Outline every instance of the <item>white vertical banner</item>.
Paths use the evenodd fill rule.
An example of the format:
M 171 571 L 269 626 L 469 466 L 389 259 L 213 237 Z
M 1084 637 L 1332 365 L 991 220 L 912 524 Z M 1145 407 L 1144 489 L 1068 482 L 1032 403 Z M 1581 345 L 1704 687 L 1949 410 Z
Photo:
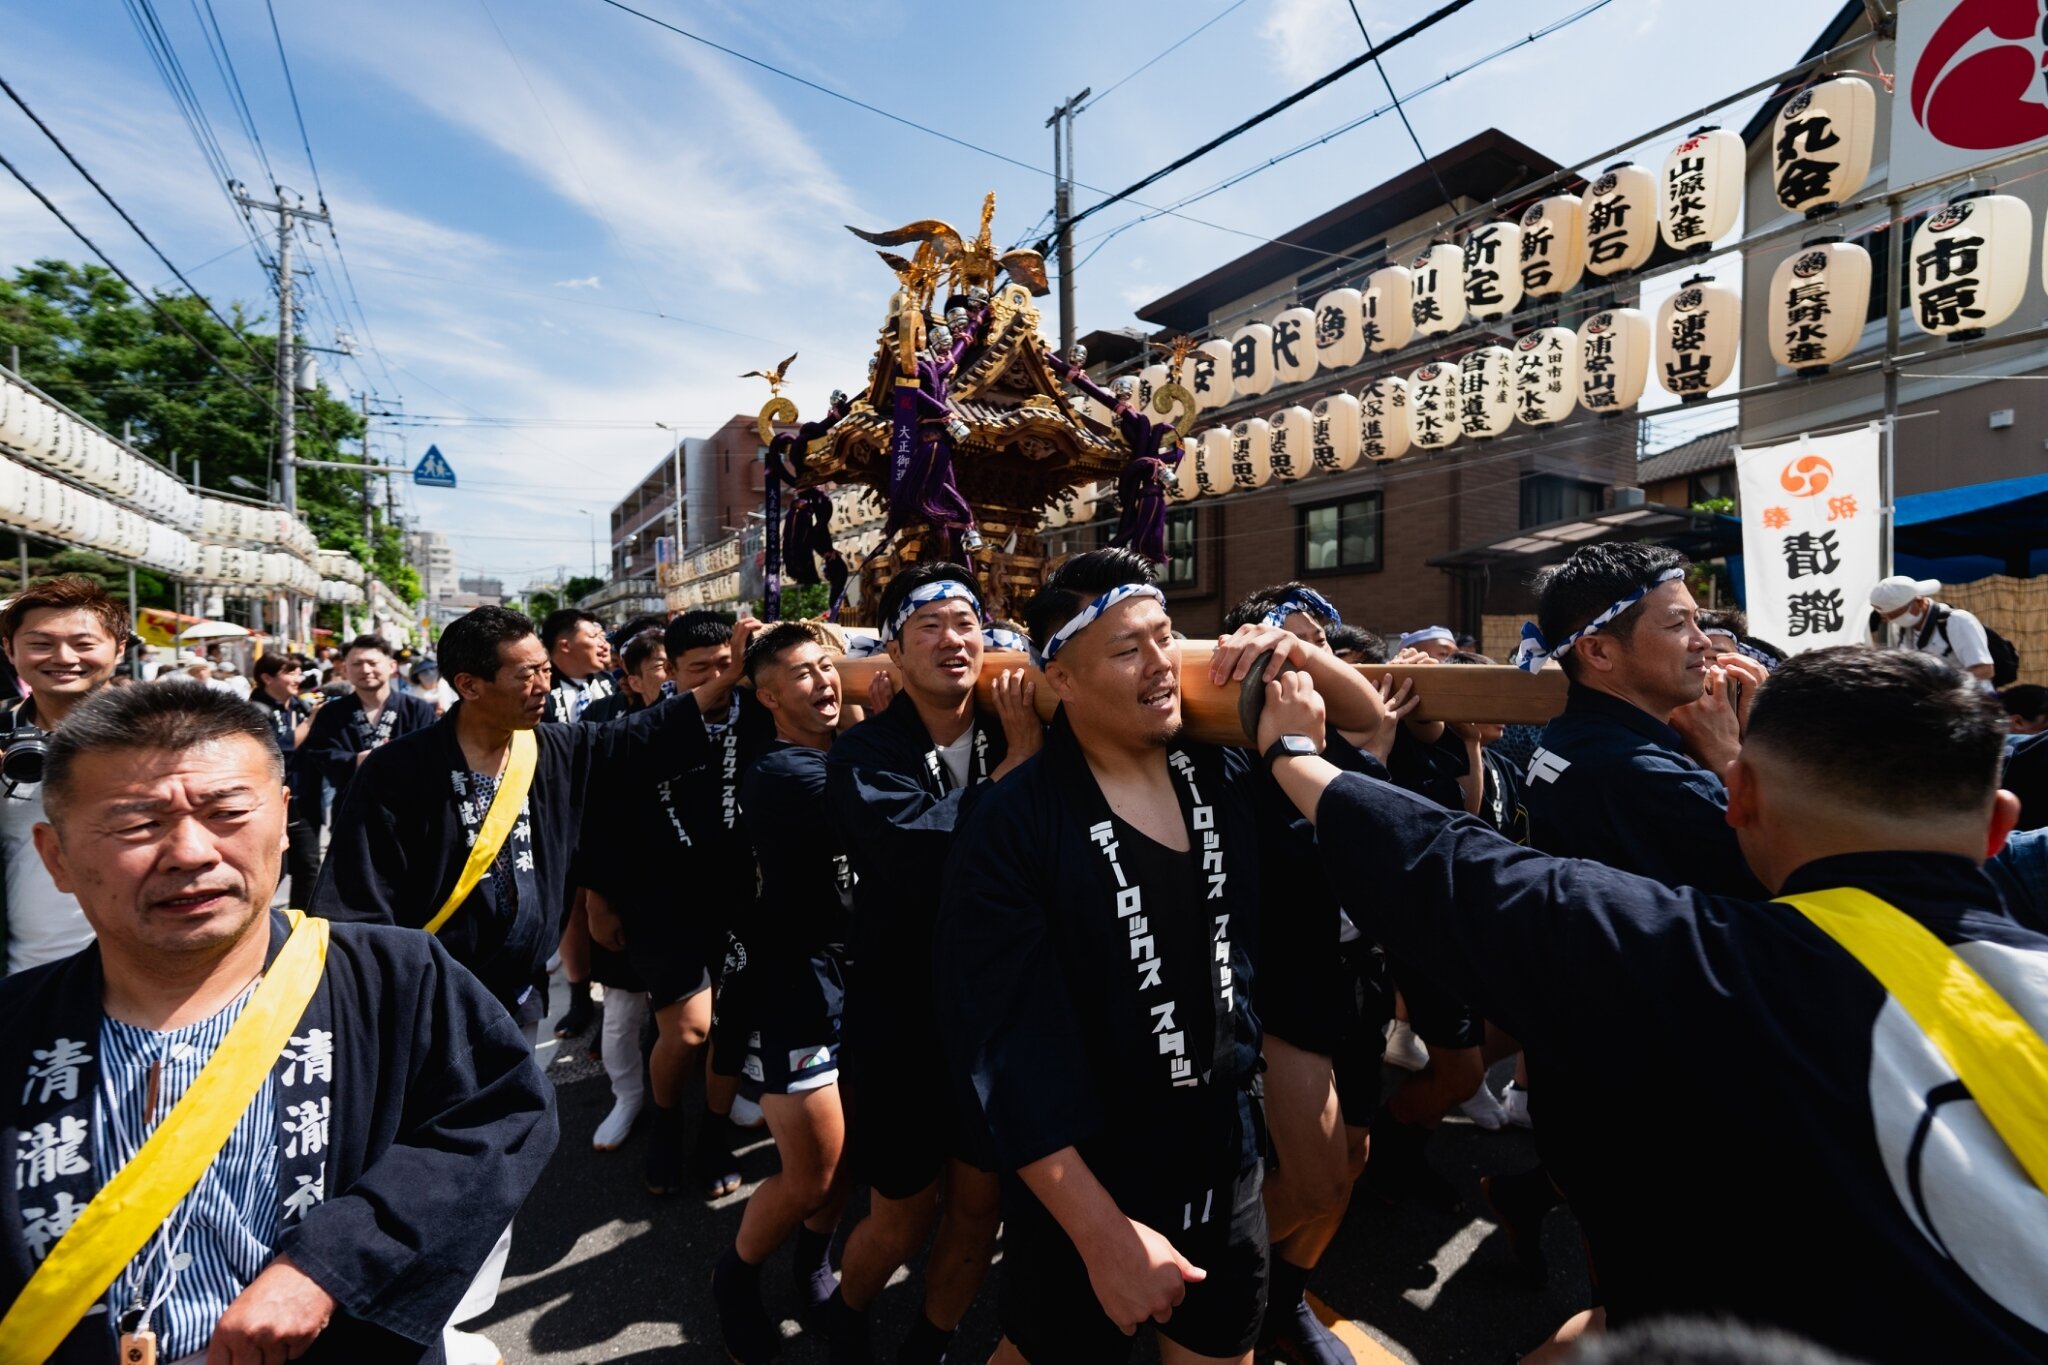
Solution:
M 1882 518 L 1879 426 L 1875 424 L 1840 434 L 1735 451 L 1742 515 L 1746 615 L 1755 635 L 1792 652 L 1868 641 L 1869 594 L 1880 578 Z

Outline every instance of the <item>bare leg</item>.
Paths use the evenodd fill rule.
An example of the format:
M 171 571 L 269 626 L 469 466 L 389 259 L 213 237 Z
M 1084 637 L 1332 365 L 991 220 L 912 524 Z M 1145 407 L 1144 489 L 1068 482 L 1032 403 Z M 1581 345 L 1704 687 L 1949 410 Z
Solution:
M 781 1170 L 763 1181 L 748 1200 L 734 1244 L 740 1259 L 747 1264 L 759 1266 L 794 1233 L 797 1227 L 826 1208 L 840 1193 L 840 1162 L 844 1141 L 844 1125 L 837 1083 L 793 1095 L 765 1095 L 760 1104 L 781 1159 Z
M 988 1365 L 1031 1365 L 1027 1359 L 1008 1338 L 1004 1337 L 1000 1340 L 996 1349 L 989 1359 Z
M 1578 1313 L 1569 1318 L 1540 1346 L 1522 1359 L 1522 1365 L 1547 1365 L 1568 1360 L 1574 1353 L 1579 1342 L 1588 1335 L 1605 1332 L 1604 1309 L 1595 1307 Z
M 946 1197 L 927 1269 L 925 1313 L 932 1325 L 948 1333 L 956 1329 L 977 1295 L 989 1270 L 1001 1217 L 999 1178 L 956 1159 L 948 1163 Z
M 931 1186 L 907 1199 L 891 1199 L 871 1191 L 869 1213 L 851 1232 L 843 1249 L 840 1273 L 840 1294 L 847 1307 L 864 1312 L 883 1289 L 890 1277 L 920 1249 L 932 1232 L 939 1182 L 935 1180 Z
M 1432 1126 L 1459 1104 L 1472 1096 L 1484 1079 L 1484 1065 L 1480 1048 L 1448 1048 L 1430 1047 L 1431 1064 L 1403 1085 L 1391 1102 L 1392 1115 L 1400 1123 Z
M 1277 1248 L 1297 1228 L 1342 1213 L 1348 1201 L 1352 1180 L 1349 1156 L 1330 1060 L 1269 1035 L 1264 1040 L 1266 1115 L 1279 1163 L 1265 1183 L 1263 1194 L 1271 1239 Z
M 654 1103 L 661 1108 L 673 1108 L 680 1103 L 696 1056 L 708 1037 L 711 1014 L 711 992 L 705 990 L 664 1007 L 656 1013 L 657 1037 L 649 1063 L 649 1076 Z
M 1319 1218 L 1304 1223 L 1273 1245 L 1275 1256 L 1297 1266 L 1314 1268 L 1341 1226 L 1348 1206 L 1351 1185 L 1347 1184 L 1345 1201 Z M 1354 1182 L 1364 1169 L 1369 1151 L 1370 1129 L 1346 1126 L 1343 1130 L 1349 1179 Z
M 1252 1365 L 1253 1353 L 1248 1351 L 1239 1356 L 1216 1357 L 1197 1354 L 1160 1335 L 1158 1345 L 1162 1365 Z

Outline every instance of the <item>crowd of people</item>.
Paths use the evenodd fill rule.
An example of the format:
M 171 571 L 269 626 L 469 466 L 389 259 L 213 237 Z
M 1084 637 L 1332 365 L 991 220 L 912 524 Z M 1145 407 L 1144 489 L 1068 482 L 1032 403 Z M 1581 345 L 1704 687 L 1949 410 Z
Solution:
M 338 649 L 329 697 L 310 659 L 262 655 L 244 697 L 208 678 L 115 687 L 126 613 L 83 578 L 34 584 L 0 610 L 0 643 L 27 693 L 0 742 L 0 852 L 9 970 L 0 998 L 0 1132 L 17 1178 L 0 1184 L 0 1361 L 499 1360 L 472 1323 L 492 1305 L 519 1211 L 557 1141 L 553 1091 L 532 1058 L 557 972 L 570 989 L 557 1034 L 595 1037 L 613 1095 L 592 1145 L 610 1151 L 647 1128 L 639 1178 L 651 1195 L 722 1199 L 741 1187 L 735 1125 L 763 1124 L 778 1155 L 705 1279 L 728 1356 L 743 1365 L 777 1360 L 787 1291 L 836 1363 L 1121 1361 L 1148 1330 L 1163 1361 L 1352 1362 L 1308 1291 L 1353 1197 L 1455 1204 L 1430 1148 L 1446 1118 L 1533 1128 L 1542 1164 L 1486 1181 L 1483 1196 L 1532 1282 L 1544 1280 L 1543 1221 L 1566 1203 L 1582 1229 L 1593 1299 L 1531 1359 L 2024 1360 L 2048 1358 L 2048 862 L 2044 689 L 1999 682 L 1989 631 L 1908 578 L 1873 594 L 1875 645 L 1784 655 L 1733 613 L 1698 610 L 1673 550 L 1586 545 L 1544 576 L 1515 664 L 1567 675 L 1565 710 L 1543 728 L 1428 719 L 1414 680 L 1373 682 L 1357 663 L 1443 668 L 1495 662 L 1444 626 L 1374 635 L 1305 583 L 1277 583 L 1234 604 L 1206 661 L 1207 686 L 1246 692 L 1247 743 L 1219 748 L 1184 732 L 1182 640 L 1143 556 L 1101 549 L 1057 565 L 1017 623 L 993 622 L 970 568 L 926 561 L 891 577 L 877 607 L 884 667 L 856 688 L 833 628 L 690 612 L 607 632 L 594 616 L 479 608 L 446 627 L 427 674 L 367 635 Z M 874 1339 L 882 1290 L 921 1257 L 920 1309 L 902 1340 Z M 998 631 L 1026 635 L 1039 667 L 982 675 Z M 955 1335 L 991 1291 L 1000 1341 Z

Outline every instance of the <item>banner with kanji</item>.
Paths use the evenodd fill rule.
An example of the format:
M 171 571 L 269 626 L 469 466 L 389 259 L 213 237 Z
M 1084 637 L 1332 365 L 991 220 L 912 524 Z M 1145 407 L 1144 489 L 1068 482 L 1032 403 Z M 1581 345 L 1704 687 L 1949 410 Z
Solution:
M 1742 512 L 1746 611 L 1752 634 L 1791 652 L 1868 640 L 1869 594 L 1881 575 L 1880 432 L 1875 424 L 1848 433 L 1735 451 Z

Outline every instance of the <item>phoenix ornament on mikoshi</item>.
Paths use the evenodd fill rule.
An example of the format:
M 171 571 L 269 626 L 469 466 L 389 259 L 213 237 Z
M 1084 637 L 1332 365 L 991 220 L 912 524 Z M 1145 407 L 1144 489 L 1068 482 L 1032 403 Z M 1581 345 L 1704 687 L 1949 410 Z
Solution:
M 1117 431 L 1129 457 L 1118 478 L 1119 519 L 1109 544 L 1132 548 L 1157 564 L 1166 562 L 1166 487 L 1185 455 L 1181 442 L 1193 425 L 1197 410 L 1192 393 L 1180 383 L 1184 364 L 1194 345 L 1190 338 L 1181 337 L 1172 342 L 1168 381 L 1153 395 L 1152 407 L 1169 418 L 1156 423 L 1142 411 L 1136 377 L 1120 376 L 1107 391 L 1088 376 L 1075 359 L 1053 355 L 1047 361 L 1057 374 L 1113 411 Z
M 800 583 L 817 583 L 816 559 L 823 557 L 828 575 L 837 567 L 835 590 L 844 583 L 843 560 L 831 545 L 829 499 L 814 490 L 799 490 L 789 510 L 787 527 L 783 523 L 781 495 L 784 484 L 795 486 L 802 477 L 808 444 L 829 432 L 850 410 L 850 402 L 843 392 L 833 391 L 825 420 L 804 423 L 794 432 L 775 432 L 776 423 L 795 423 L 800 415 L 794 403 L 780 393 L 797 353 L 793 353 L 772 369 L 745 372 L 740 378 L 760 377 L 770 385 L 771 397 L 757 415 L 757 434 L 767 449 L 764 474 L 764 548 L 763 619 L 780 620 L 782 575 L 786 554 L 791 577 Z M 816 503 L 823 502 L 822 516 Z

